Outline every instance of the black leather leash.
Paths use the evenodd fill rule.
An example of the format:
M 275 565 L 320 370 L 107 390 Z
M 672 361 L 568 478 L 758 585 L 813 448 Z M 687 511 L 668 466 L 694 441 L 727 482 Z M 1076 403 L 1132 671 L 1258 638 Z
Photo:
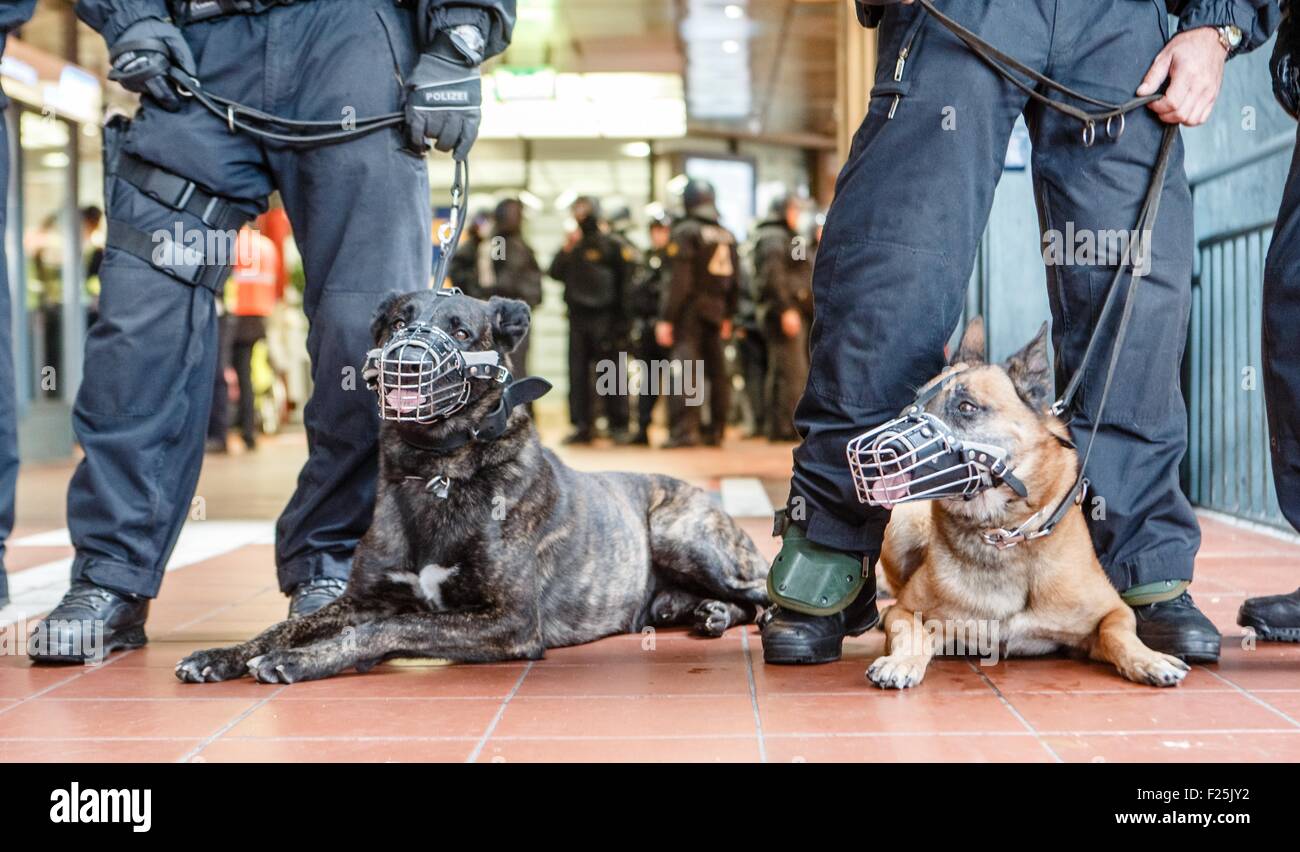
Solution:
M 191 98 L 225 123 L 231 133 L 241 131 L 266 140 L 292 144 L 322 144 L 352 140 L 387 127 L 397 126 L 404 121 L 404 113 L 396 112 L 356 119 L 348 128 L 340 120 L 297 120 L 274 115 L 206 91 L 199 80 L 172 65 L 168 74 L 182 96 Z M 283 132 L 258 125 L 268 125 L 290 131 Z
M 1124 342 L 1130 327 L 1139 277 L 1131 244 L 1118 266 L 1085 353 L 1060 398 L 1051 407 L 1051 412 L 1059 417 L 1071 407 L 1098 346 L 1098 341 L 1122 290 L 1126 293 L 1124 307 L 1116 329 L 1106 376 L 1087 445 L 1074 484 L 1042 524 L 1030 529 L 1041 511 L 1013 529 L 986 530 L 983 534 L 985 542 L 1001 549 L 1050 535 L 1072 507 L 1083 501 L 1088 485 L 1086 471 L 1113 382 Z M 1081 121 L 1084 146 L 1095 144 L 1097 124 L 1103 122 L 1108 136 L 1115 141 L 1124 133 L 1124 116 L 1163 97 L 1162 93 L 1136 97 L 1119 104 L 1098 99 L 1073 89 L 1046 76 L 995 47 L 937 9 L 933 0 L 916 0 L 922 9 L 1006 80 L 1040 104 Z M 1151 251 L 1150 236 L 1155 225 L 1172 152 L 1178 136 L 1177 125 L 1168 125 L 1164 130 L 1159 150 L 1137 224 L 1138 252 Z M 1088 110 L 1047 96 L 1017 75 L 1023 75 L 1039 85 L 1100 109 Z M 1128 287 L 1120 287 L 1126 271 L 1130 276 Z

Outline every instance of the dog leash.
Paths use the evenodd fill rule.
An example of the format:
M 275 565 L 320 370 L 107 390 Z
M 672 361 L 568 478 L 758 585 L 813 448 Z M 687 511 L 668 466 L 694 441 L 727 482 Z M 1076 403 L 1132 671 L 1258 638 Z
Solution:
M 357 119 L 348 127 L 342 126 L 342 121 L 287 119 L 205 91 L 199 80 L 173 65 L 167 73 L 181 96 L 191 98 L 225 123 L 231 133 L 241 131 L 265 140 L 293 144 L 321 144 L 351 140 L 384 128 L 400 125 L 404 119 L 404 112 L 395 112 Z M 284 133 L 260 125 L 283 128 L 292 132 Z
M 1043 522 L 1033 526 L 1042 509 L 1013 529 L 993 529 L 982 532 L 983 541 L 1002 550 L 1050 535 L 1072 507 L 1082 502 L 1089 484 L 1086 471 L 1117 370 L 1120 356 L 1131 322 L 1139 278 L 1132 245 L 1119 264 L 1083 356 L 1061 396 L 1051 405 L 1050 412 L 1058 417 L 1070 409 L 1098 347 L 1099 338 L 1114 309 L 1121 289 L 1126 293 L 1123 309 L 1117 326 L 1101 395 L 1075 482 Z M 1112 103 L 1081 93 L 1050 78 L 995 47 L 935 7 L 934 0 L 916 0 L 924 11 L 962 42 L 997 73 L 1036 102 L 1080 121 L 1082 142 L 1087 148 L 1095 144 L 1097 125 L 1103 123 L 1108 137 L 1117 141 L 1125 130 L 1125 115 L 1164 97 L 1162 93 L 1136 97 L 1122 103 Z M 1169 125 L 1165 128 L 1137 224 L 1138 252 L 1150 251 L 1150 235 L 1154 228 L 1178 130 L 1177 125 Z M 1055 92 L 1099 109 L 1090 110 L 1048 97 L 1019 75 Z M 1121 285 L 1126 271 L 1130 276 L 1127 288 Z

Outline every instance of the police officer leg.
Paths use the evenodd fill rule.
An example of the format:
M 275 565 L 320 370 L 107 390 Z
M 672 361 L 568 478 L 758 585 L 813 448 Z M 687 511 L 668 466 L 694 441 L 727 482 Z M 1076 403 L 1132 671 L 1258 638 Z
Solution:
M 595 329 L 591 315 L 579 309 L 569 308 L 568 372 L 569 388 L 568 396 L 570 421 L 575 431 L 565 439 L 565 443 L 589 443 L 594 430 L 594 414 L 592 400 L 593 387 L 592 366 L 595 359 L 593 345 Z
M 370 317 L 386 292 L 427 288 L 432 262 L 430 193 L 426 160 L 403 149 L 399 131 L 390 128 L 341 144 L 306 147 L 267 146 L 266 155 L 303 259 L 306 284 L 303 307 L 310 324 L 307 343 L 314 389 L 303 413 L 310 452 L 291 499 L 276 524 L 276 556 L 280 589 L 293 595 L 290 616 L 305 615 L 342 593 L 356 545 L 370 524 L 377 471 L 378 418 L 375 396 L 357 376 L 366 352 L 373 344 L 369 331 Z M 273 42 L 295 45 L 276 66 L 267 86 L 284 93 L 277 111 L 307 116 L 336 116 L 349 105 L 361 114 L 399 110 L 404 96 L 393 68 L 408 69 L 415 63 L 413 22 L 409 13 L 375 0 L 357 3 L 301 3 L 264 15 Z M 433 163 L 451 173 L 451 159 L 440 156 Z M 301 74 L 309 66 L 318 73 Z
M 7 578 L 4 565 L 5 545 L 14 523 L 16 485 L 19 465 L 16 430 L 17 426 L 10 298 L 7 277 L 7 262 L 5 254 L 6 212 L 7 204 L 0 202 L 0 608 L 8 602 Z M 7 199 L 8 165 L 8 141 L 2 95 L 0 95 L 0 199 Z
M 1026 99 L 914 6 L 888 6 L 879 35 L 881 60 L 870 106 L 839 178 L 815 264 L 813 283 L 816 316 L 812 328 L 810 377 L 796 411 L 796 427 L 803 440 L 795 452 L 790 499 L 774 530 L 786 539 L 769 575 L 769 591 L 778 605 L 762 629 L 765 660 L 771 663 L 816 663 L 839 659 L 843 637 L 867 630 L 876 620 L 873 568 L 889 513 L 859 505 L 844 457 L 848 440 L 896 415 L 917 388 L 942 368 L 944 344 L 959 322 L 966 287 L 1011 131 Z M 984 4 L 962 4 L 960 20 L 985 38 L 1042 71 L 1056 4 L 995 1 Z M 895 80 L 895 59 L 915 33 L 900 80 Z
M 731 392 L 731 379 L 726 359 L 725 342 L 722 337 L 720 327 L 712 323 L 701 323 L 701 352 L 703 356 L 705 371 L 708 377 L 708 389 L 710 404 L 710 424 L 705 437 L 705 443 L 714 447 L 722 444 L 730 410 Z
M 1300 147 L 1299 143 L 1291 166 L 1265 267 L 1263 302 L 1263 354 L 1264 384 L 1275 490 L 1282 513 L 1295 528 L 1300 529 L 1300 349 L 1295 344 L 1295 330 L 1300 321 Z M 1300 589 L 1292 593 L 1248 599 L 1240 609 L 1237 620 L 1240 625 L 1253 628 L 1259 637 L 1266 640 L 1300 642 Z
M 1149 647 L 1194 661 L 1217 660 L 1220 635 L 1185 594 L 1200 541 L 1198 522 L 1180 486 L 1179 465 L 1187 447 L 1186 409 L 1181 392 L 1181 365 L 1190 314 L 1193 241 L 1191 200 L 1179 147 L 1173 154 L 1149 248 L 1149 270 L 1138 284 L 1131 323 L 1087 471 L 1094 491 L 1085 510 L 1099 558 L 1115 586 L 1137 610 L 1139 635 Z M 1048 266 L 1054 342 L 1060 355 L 1057 378 L 1067 379 L 1083 355 L 1114 273 L 1115 232 L 1134 229 L 1165 127 L 1149 109 L 1130 113 L 1117 140 L 1101 132 L 1091 148 L 1081 143 L 1079 122 L 1037 106 L 1027 113 L 1034 141 L 1033 170 L 1044 232 L 1054 239 L 1072 226 L 1075 234 L 1095 233 L 1099 256 Z M 1070 67 L 1053 66 L 1056 78 L 1066 85 L 1103 99 L 1119 102 L 1129 97 L 1166 40 L 1160 15 L 1134 21 L 1132 6 L 1124 0 L 1103 0 L 1088 7 L 1066 10 L 1057 21 L 1057 41 L 1064 56 L 1078 58 Z M 1113 319 L 1099 340 L 1101 356 L 1089 364 L 1071 425 L 1076 438 L 1085 448 L 1094 423 L 1111 351 Z
M 704 345 L 701 322 L 696 318 L 690 316 L 674 326 L 671 356 L 674 379 L 669 398 L 670 424 L 670 438 L 663 448 L 682 448 L 696 446 L 700 443 L 700 425 L 703 388 L 701 366 Z
M 75 555 L 72 567 L 73 588 L 37 628 L 28 652 L 38 662 L 78 661 L 96 651 L 79 632 L 81 623 L 105 622 L 104 651 L 142 644 L 149 599 L 157 594 L 167 562 L 191 506 L 202 460 L 217 352 L 215 299 L 233 263 L 238 227 L 262 209 L 269 185 L 246 141 L 229 135 L 222 123 L 189 102 L 179 113 L 168 113 L 145 101 L 131 124 L 112 122 L 104 130 L 108 233 L 101 271 L 100 314 L 87 335 L 83 378 L 73 411 L 73 429 L 85 453 L 69 484 L 67 518 Z

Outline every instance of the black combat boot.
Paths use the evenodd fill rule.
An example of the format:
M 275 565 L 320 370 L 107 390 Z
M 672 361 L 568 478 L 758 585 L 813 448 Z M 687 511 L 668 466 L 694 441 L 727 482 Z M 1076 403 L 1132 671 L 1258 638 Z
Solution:
M 144 626 L 149 610 L 149 599 L 124 595 L 83 580 L 73 582 L 56 608 L 37 624 L 29 640 L 28 654 L 34 663 L 83 663 L 100 660 L 114 650 L 138 648 L 147 643 Z
M 295 587 L 291 595 L 288 619 L 295 619 L 315 612 L 332 602 L 343 594 L 347 585 L 346 580 L 329 577 L 318 577 L 306 581 Z
M 1215 663 L 1219 659 L 1222 635 L 1209 619 L 1197 608 L 1190 595 L 1185 591 L 1170 600 L 1132 606 L 1137 619 L 1137 635 L 1149 648 L 1178 657 L 1188 663 Z
M 765 662 L 772 664 L 814 664 L 840 660 L 844 637 L 859 635 L 879 623 L 873 558 L 867 559 L 862 554 L 844 552 L 817 544 L 808 539 L 804 530 L 786 517 L 785 509 L 775 516 L 774 534 L 783 536 L 783 543 L 769 574 L 768 593 L 777 604 L 764 613 L 760 626 Z
M 1293 593 L 1247 599 L 1240 608 L 1236 621 L 1240 626 L 1252 628 L 1259 638 L 1267 641 L 1300 642 L 1300 588 Z

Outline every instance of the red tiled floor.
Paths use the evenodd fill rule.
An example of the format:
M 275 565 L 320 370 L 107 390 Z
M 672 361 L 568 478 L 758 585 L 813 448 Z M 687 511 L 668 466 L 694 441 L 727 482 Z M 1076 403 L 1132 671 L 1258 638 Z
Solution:
M 372 739 L 293 739 L 225 737 L 204 747 L 191 761 L 196 762 L 282 763 L 287 762 L 464 762 L 469 756 L 478 741 L 471 739 L 454 740 Z
M 292 694 L 293 687 L 279 689 L 275 698 L 259 707 L 229 732 L 232 736 L 255 737 L 380 737 L 469 738 L 482 736 L 502 702 L 496 699 L 410 699 L 377 697 L 338 699 L 294 698 Z M 376 690 L 381 688 L 376 677 Z
M 149 622 L 150 647 L 113 656 L 101 667 L 33 668 L 23 656 L 0 655 L 0 760 L 419 761 L 531 762 L 536 761 L 943 761 L 1300 760 L 1300 645 L 1257 644 L 1234 623 L 1237 609 L 1248 594 L 1287 591 L 1300 585 L 1300 545 L 1207 518 L 1194 595 L 1225 635 L 1223 660 L 1218 666 L 1196 666 L 1179 689 L 1159 690 L 1123 681 L 1109 666 L 1059 657 L 1005 660 L 992 667 L 957 659 L 936 660 L 919 687 L 902 693 L 881 691 L 865 681 L 864 670 L 883 650 L 883 636 L 874 632 L 847 641 L 842 661 L 816 667 L 766 667 L 755 628 L 734 628 L 721 639 L 699 639 L 682 630 L 660 630 L 551 651 L 535 662 L 466 667 L 406 660 L 320 682 L 281 687 L 251 683 L 179 684 L 171 673 L 177 661 L 193 650 L 241 641 L 283 617 L 287 605 L 275 581 L 273 547 L 248 543 L 168 575 Z M 679 453 L 605 448 L 563 451 L 578 468 L 656 470 L 716 487 L 722 476 L 758 477 L 775 503 L 784 499 L 790 448 L 746 440 L 721 449 Z M 200 486 L 212 517 L 273 519 L 301 458 L 301 439 L 285 435 L 271 452 L 212 460 Z M 766 557 L 778 547 L 764 517 L 740 520 Z M 67 556 L 67 548 L 10 548 L 23 564 L 44 564 Z M 55 487 L 60 469 L 43 467 L 24 486 L 30 494 Z M 58 528 L 43 516 L 25 522 L 28 532 Z
M 1236 733 L 1230 734 L 1202 733 L 1190 734 L 1092 735 L 1067 737 L 1047 736 L 1043 739 L 1059 757 L 1068 762 L 1218 762 L 1241 763 L 1259 761 L 1291 763 L 1300 761 L 1300 731 L 1273 731 L 1268 733 Z
M 868 734 L 819 737 L 797 736 L 771 736 L 766 739 L 767 757 L 772 762 L 863 762 L 872 763 L 897 761 L 924 762 L 1052 762 L 1054 758 L 1048 749 L 1032 734 L 1024 732 L 1017 734 L 995 735 L 964 734 L 940 736 L 929 734 L 910 736 L 887 736 Z
M 218 698 L 193 700 L 134 699 L 124 700 L 102 699 L 74 700 L 58 700 L 37 698 L 0 712 L 0 740 L 16 738 L 88 738 L 133 737 L 200 738 L 215 734 L 255 704 L 251 700 Z
M 704 739 L 666 738 L 638 739 L 618 739 L 513 740 L 491 739 L 477 758 L 480 763 L 539 762 L 635 762 L 656 763 L 685 762 L 755 762 L 760 758 L 757 738 L 747 737 L 716 737 Z

